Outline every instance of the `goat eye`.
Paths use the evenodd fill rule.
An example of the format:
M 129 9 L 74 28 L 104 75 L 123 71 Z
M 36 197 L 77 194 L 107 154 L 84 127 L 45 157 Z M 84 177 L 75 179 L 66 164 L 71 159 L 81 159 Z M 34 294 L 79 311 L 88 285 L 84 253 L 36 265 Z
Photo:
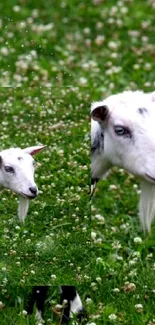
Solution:
M 119 136 L 123 136 L 131 138 L 131 134 L 130 130 L 126 127 L 119 126 L 115 126 L 114 129 L 115 133 Z
M 9 166 L 5 166 L 4 168 L 6 172 L 13 173 L 14 173 L 14 168 Z
M 35 161 L 33 161 L 33 166 L 35 166 Z

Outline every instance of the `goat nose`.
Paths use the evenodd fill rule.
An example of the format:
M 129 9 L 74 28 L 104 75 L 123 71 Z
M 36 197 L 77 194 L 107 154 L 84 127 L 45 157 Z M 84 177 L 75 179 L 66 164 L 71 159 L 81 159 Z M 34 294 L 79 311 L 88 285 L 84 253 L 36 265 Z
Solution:
M 37 194 L 37 188 L 35 187 L 29 187 L 30 192 L 36 196 Z

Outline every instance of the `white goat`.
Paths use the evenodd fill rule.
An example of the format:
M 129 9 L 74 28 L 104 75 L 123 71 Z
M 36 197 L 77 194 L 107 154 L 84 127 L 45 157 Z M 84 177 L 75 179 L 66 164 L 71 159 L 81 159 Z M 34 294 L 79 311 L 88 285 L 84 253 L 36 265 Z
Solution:
M 144 230 L 150 231 L 151 224 L 155 214 L 155 92 L 151 93 L 144 93 L 141 91 L 126 91 L 117 95 L 113 95 L 100 102 L 94 102 L 92 105 L 92 112 L 91 143 L 92 163 L 91 167 L 92 173 L 92 181 L 93 191 L 98 180 L 103 178 L 112 166 L 116 165 L 127 170 L 140 178 L 141 184 L 141 190 L 139 206 L 139 213 L 141 224 Z
M 35 183 L 34 178 L 34 160 L 32 156 L 38 153 L 47 146 L 36 146 L 30 147 L 24 149 L 18 148 L 12 148 L 4 150 L 0 152 L 0 188 L 7 188 L 18 194 L 19 194 L 19 198 L 18 215 L 21 222 L 24 222 L 26 216 L 28 211 L 29 204 L 29 200 L 35 198 L 38 193 L 38 189 Z

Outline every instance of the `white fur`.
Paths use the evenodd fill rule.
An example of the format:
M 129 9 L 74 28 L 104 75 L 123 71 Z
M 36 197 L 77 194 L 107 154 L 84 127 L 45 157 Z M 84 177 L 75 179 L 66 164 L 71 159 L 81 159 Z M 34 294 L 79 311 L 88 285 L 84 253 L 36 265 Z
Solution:
M 11 190 L 19 195 L 19 200 L 18 215 L 21 222 L 24 222 L 26 216 L 28 211 L 29 205 L 29 200 L 35 198 L 38 194 L 38 189 L 36 184 L 34 180 L 34 160 L 32 156 L 41 151 L 46 146 L 36 146 L 34 147 L 29 147 L 24 149 L 16 148 L 12 148 L 4 150 L 0 152 L 0 186 L 3 188 L 7 188 Z M 8 168 L 13 168 L 12 172 L 8 172 Z M 37 191 L 34 194 L 31 190 Z
M 142 180 L 141 185 L 141 193 L 139 206 L 140 218 L 141 223 L 144 230 L 150 231 L 150 226 L 155 214 L 155 101 L 155 93 L 144 93 L 141 91 L 125 91 L 125 92 L 115 95 L 109 97 L 103 101 L 94 103 L 92 105 L 92 113 L 97 107 L 106 105 L 108 108 L 109 114 L 105 121 L 96 120 L 92 120 L 91 138 L 93 142 L 97 134 L 102 131 L 104 134 L 104 148 L 99 148 L 92 156 L 92 177 L 101 179 L 111 167 L 115 165 L 125 169 L 137 176 Z M 114 127 L 121 126 L 128 128 L 131 130 L 132 137 L 130 138 L 116 135 Z M 138 110 L 140 108 L 144 109 L 143 114 L 140 114 Z
M 29 200 L 24 197 L 20 196 L 19 195 L 19 199 L 18 212 L 19 219 L 23 224 L 24 222 L 24 221 L 27 215 L 29 207 Z
M 74 313 L 78 313 L 81 309 L 82 310 L 83 307 L 82 302 L 78 293 L 77 292 L 76 296 L 73 301 L 71 301 L 70 309 L 71 313 L 76 314 Z
M 36 321 L 36 325 L 40 325 L 44 324 L 44 319 L 43 321 L 41 310 L 40 312 L 37 308 L 36 310 L 36 314 L 35 317 Z

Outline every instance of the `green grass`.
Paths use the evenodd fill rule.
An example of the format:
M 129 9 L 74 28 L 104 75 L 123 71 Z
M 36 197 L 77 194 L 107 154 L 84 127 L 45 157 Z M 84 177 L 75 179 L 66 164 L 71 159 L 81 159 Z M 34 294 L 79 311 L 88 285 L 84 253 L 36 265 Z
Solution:
M 24 225 L 20 226 L 17 216 L 17 207 L 16 196 L 6 191 L 1 194 L 0 212 L 1 216 L 0 225 L 1 233 L 0 240 L 1 268 L 0 279 L 2 285 L 5 278 L 13 285 L 22 284 L 26 285 L 54 283 L 75 283 L 79 278 L 89 274 L 90 258 L 90 207 L 88 194 L 89 190 L 89 146 L 87 112 L 80 108 L 80 101 L 76 101 L 77 110 L 70 103 L 70 109 L 67 107 L 72 95 L 65 92 L 61 97 L 61 90 L 52 95 L 50 90 L 45 88 L 38 91 L 30 89 L 22 93 L 20 88 L 13 90 L 9 88 L 6 95 L 6 89 L 1 89 L 1 111 L 3 121 L 0 127 L 0 137 L 6 136 L 0 148 L 15 146 L 24 147 L 40 143 L 47 144 L 47 149 L 36 157 L 38 165 L 36 169 L 36 181 L 40 190 L 38 198 L 31 202 L 29 212 Z M 61 102 L 61 109 L 59 109 L 56 98 Z M 52 280 L 51 275 L 56 275 L 56 279 Z M 4 134 L 4 125 L 7 130 Z M 26 102 L 28 97 L 30 105 Z
M 143 324 L 155 324 L 155 283 L 154 272 L 155 242 L 154 238 L 155 232 L 155 227 L 153 223 L 151 235 L 149 236 L 143 234 L 140 228 L 140 224 L 138 218 L 138 184 L 135 178 L 116 168 L 106 180 L 100 183 L 92 201 L 92 230 L 91 289 L 91 302 L 88 309 L 90 313 L 90 320 L 98 325 L 103 324 L 134 324 L 138 325 Z M 153 91 L 155 86 L 154 75 L 155 62 L 154 61 L 154 13 L 155 9 L 152 1 L 120 1 L 102 2 L 97 5 L 94 14 L 98 11 L 98 19 L 96 19 L 96 26 L 101 27 L 97 34 L 106 36 L 104 41 L 97 51 L 97 46 L 93 45 L 93 51 L 99 70 L 97 77 L 97 82 L 94 77 L 94 90 L 93 99 L 97 100 L 126 89 L 141 89 L 146 92 Z M 137 309 L 136 304 L 141 304 L 144 309 Z M 140 244 L 135 242 L 139 236 Z M 105 218 L 99 219 L 98 214 Z M 115 185 L 112 189 L 110 185 Z
M 150 236 L 144 236 L 140 229 L 140 224 L 137 216 L 138 212 L 137 205 L 138 197 L 135 179 L 126 173 L 115 169 L 108 179 L 100 184 L 95 196 L 92 201 L 92 216 L 93 248 L 92 259 L 93 271 L 91 272 L 94 291 L 91 298 L 94 305 L 91 312 L 97 314 L 99 318 L 97 324 L 110 324 L 109 315 L 116 314 L 116 324 L 148 324 L 153 317 L 155 310 L 154 296 L 155 292 L 154 265 L 155 246 L 154 233 L 154 225 L 152 228 L 152 232 Z M 143 304 L 143 312 L 136 312 L 135 304 Z M 98 218 L 98 214 L 105 218 L 100 221 Z M 130 283 L 134 284 L 134 290 L 130 289 Z M 116 188 L 112 190 L 110 186 L 114 184 Z M 104 305 L 100 309 L 100 304 Z
M 16 287 L 8 287 L 6 291 L 4 288 L 0 294 L 0 301 L 2 298 L 4 306 L 1 310 L 0 315 L 0 323 L 8 324 L 13 325 L 17 324 L 24 325 L 36 325 L 35 311 L 36 313 L 36 306 L 34 306 L 34 310 L 32 315 L 26 315 L 26 311 L 28 306 L 31 292 L 31 286 L 25 287 Z M 49 288 L 47 297 L 45 303 L 44 315 L 44 319 L 49 325 L 56 324 L 60 324 L 61 312 L 60 315 L 56 314 L 56 306 L 60 301 L 60 295 L 58 287 L 54 286 L 49 287 Z M 86 296 L 86 292 L 83 291 L 81 286 L 81 298 L 84 300 Z M 74 322 L 74 317 L 73 320 Z
M 155 287 L 154 272 L 155 243 L 154 238 L 154 225 L 150 237 L 142 235 L 137 215 L 138 194 L 135 185 L 135 179 L 116 169 L 106 181 L 101 182 L 92 203 L 92 223 L 90 224 L 89 184 L 90 180 L 89 155 L 89 108 L 91 102 L 126 89 L 142 89 L 147 92 L 153 90 L 155 86 L 154 74 L 155 66 L 154 54 L 155 50 L 155 10 L 153 1 L 113 1 L 102 0 L 82 1 L 73 0 L 23 1 L 6 0 L 0 2 L 0 14 L 2 21 L 0 32 L 0 102 L 1 120 L 0 127 L 1 149 L 16 146 L 24 147 L 41 143 L 49 147 L 37 156 L 36 181 L 40 190 L 38 198 L 31 202 L 29 212 L 24 226 L 20 226 L 17 216 L 17 205 L 16 196 L 5 190 L 1 193 L 0 210 L 0 285 L 6 296 L 8 291 L 14 302 L 14 288 L 18 285 L 26 297 L 26 287 L 36 284 L 50 284 L 54 286 L 61 284 L 77 284 L 83 300 L 89 295 L 91 299 L 87 305 L 89 316 L 89 323 L 102 324 L 152 324 L 155 313 L 154 292 Z M 28 320 L 19 320 L 17 314 L 21 306 L 17 306 L 9 312 L 7 302 L 2 314 L 3 325 L 8 324 L 7 314 L 13 320 L 13 324 L 28 324 Z M 136 284 L 135 291 L 127 291 L 126 281 Z M 105 219 L 104 225 L 94 216 L 100 213 Z M 138 312 L 134 306 L 139 303 L 143 305 L 143 312 Z M 92 249 L 90 252 L 90 227 L 93 233 Z M 139 245 L 133 241 L 137 237 L 141 237 L 142 241 Z M 108 189 L 111 184 L 118 186 L 116 190 Z M 108 317 L 112 314 L 118 316 L 113 321 Z M 57 297 L 55 290 L 53 295 Z

